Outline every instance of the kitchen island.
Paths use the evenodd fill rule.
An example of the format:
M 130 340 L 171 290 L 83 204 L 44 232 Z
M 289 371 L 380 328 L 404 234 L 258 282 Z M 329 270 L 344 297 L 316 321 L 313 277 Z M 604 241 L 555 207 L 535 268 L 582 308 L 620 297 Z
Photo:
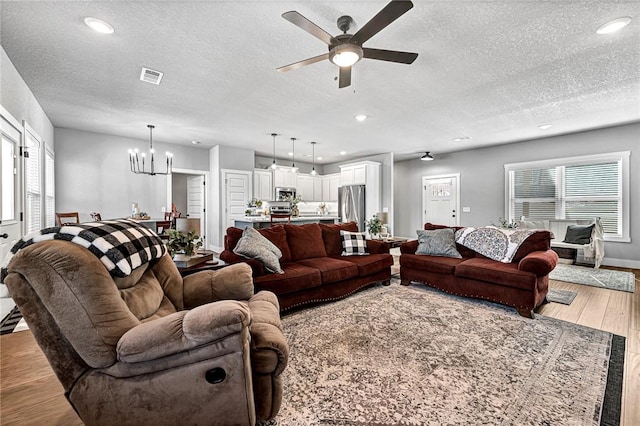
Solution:
M 270 216 L 266 215 L 260 216 L 247 216 L 234 220 L 234 227 L 244 229 L 247 225 L 256 229 L 269 228 L 271 225 L 271 221 Z M 339 217 L 335 215 L 326 215 L 322 216 L 318 215 L 316 216 L 305 216 L 291 217 L 291 225 L 300 225 L 312 223 L 316 223 L 331 224 L 339 222 Z M 287 219 L 278 219 L 273 223 L 284 224 L 288 223 Z

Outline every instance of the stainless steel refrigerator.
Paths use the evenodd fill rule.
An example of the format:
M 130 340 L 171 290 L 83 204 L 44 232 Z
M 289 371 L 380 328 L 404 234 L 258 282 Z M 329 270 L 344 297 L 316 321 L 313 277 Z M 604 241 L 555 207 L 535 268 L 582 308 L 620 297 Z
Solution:
M 340 222 L 346 222 L 355 221 L 358 225 L 359 231 L 364 233 L 366 220 L 365 213 L 365 185 L 352 185 L 348 186 L 343 186 L 339 188 L 339 195 L 338 199 Z

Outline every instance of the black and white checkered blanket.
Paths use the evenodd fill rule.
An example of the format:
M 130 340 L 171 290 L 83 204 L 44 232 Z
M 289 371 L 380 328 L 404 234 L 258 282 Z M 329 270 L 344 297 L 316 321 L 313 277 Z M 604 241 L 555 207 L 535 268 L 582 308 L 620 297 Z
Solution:
M 66 240 L 81 245 L 89 250 L 98 257 L 112 275 L 120 277 L 128 276 L 135 269 L 143 264 L 162 257 L 166 251 L 164 243 L 154 231 L 134 221 L 122 219 L 123 220 L 114 220 L 65 225 L 60 227 L 53 227 L 47 228 L 27 234 L 13 246 L 9 255 L 11 257 L 20 250 L 38 242 L 49 240 Z M 2 278 L 7 274 L 3 267 Z M 9 263 L 10 257 L 5 264 Z

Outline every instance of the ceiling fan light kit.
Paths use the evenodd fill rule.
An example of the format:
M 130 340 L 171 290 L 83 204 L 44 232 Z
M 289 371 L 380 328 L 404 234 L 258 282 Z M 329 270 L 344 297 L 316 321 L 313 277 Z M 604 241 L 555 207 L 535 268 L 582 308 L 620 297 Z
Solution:
M 329 49 L 328 53 L 320 55 L 277 68 L 278 72 L 286 72 L 327 59 L 331 62 L 340 67 L 338 79 L 340 89 L 351 85 L 351 67 L 363 58 L 399 63 L 412 64 L 419 55 L 416 53 L 375 49 L 363 47 L 364 43 L 381 31 L 413 7 L 412 1 L 395 0 L 389 3 L 375 16 L 353 35 L 348 33 L 353 23 L 353 19 L 349 16 L 340 16 L 337 21 L 337 26 L 344 33 L 334 37 L 296 11 L 283 12 L 282 17 L 327 44 Z
M 150 124 L 146 126 L 149 128 L 150 135 L 149 137 L 150 171 L 145 170 L 145 163 L 146 153 L 139 153 L 138 149 L 128 149 L 130 168 L 131 172 L 138 174 L 144 174 L 153 176 L 158 175 L 170 175 L 172 172 L 172 164 L 173 154 L 169 152 L 165 152 L 166 160 L 166 172 L 155 172 L 155 159 L 154 157 L 155 151 L 153 147 L 152 132 L 155 126 Z M 141 162 L 143 166 L 139 166 Z

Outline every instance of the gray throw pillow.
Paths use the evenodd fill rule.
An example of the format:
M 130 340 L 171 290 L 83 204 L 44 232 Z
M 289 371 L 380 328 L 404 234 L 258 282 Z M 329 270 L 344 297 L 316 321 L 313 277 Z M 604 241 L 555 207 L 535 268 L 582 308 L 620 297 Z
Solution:
M 567 243 L 578 244 L 590 244 L 592 232 L 595 224 L 587 226 L 573 225 L 569 225 L 566 232 L 565 237 L 563 242 Z
M 415 254 L 423 255 L 442 256 L 456 258 L 462 258 L 456 247 L 454 232 L 453 228 L 443 228 L 445 229 L 429 230 L 417 230 L 418 240 L 418 247 Z
M 263 263 L 266 269 L 270 272 L 282 274 L 284 273 L 281 267 L 279 260 L 282 255 L 281 251 L 265 237 L 257 231 L 250 227 L 246 227 L 233 252 L 239 255 L 257 260 Z

